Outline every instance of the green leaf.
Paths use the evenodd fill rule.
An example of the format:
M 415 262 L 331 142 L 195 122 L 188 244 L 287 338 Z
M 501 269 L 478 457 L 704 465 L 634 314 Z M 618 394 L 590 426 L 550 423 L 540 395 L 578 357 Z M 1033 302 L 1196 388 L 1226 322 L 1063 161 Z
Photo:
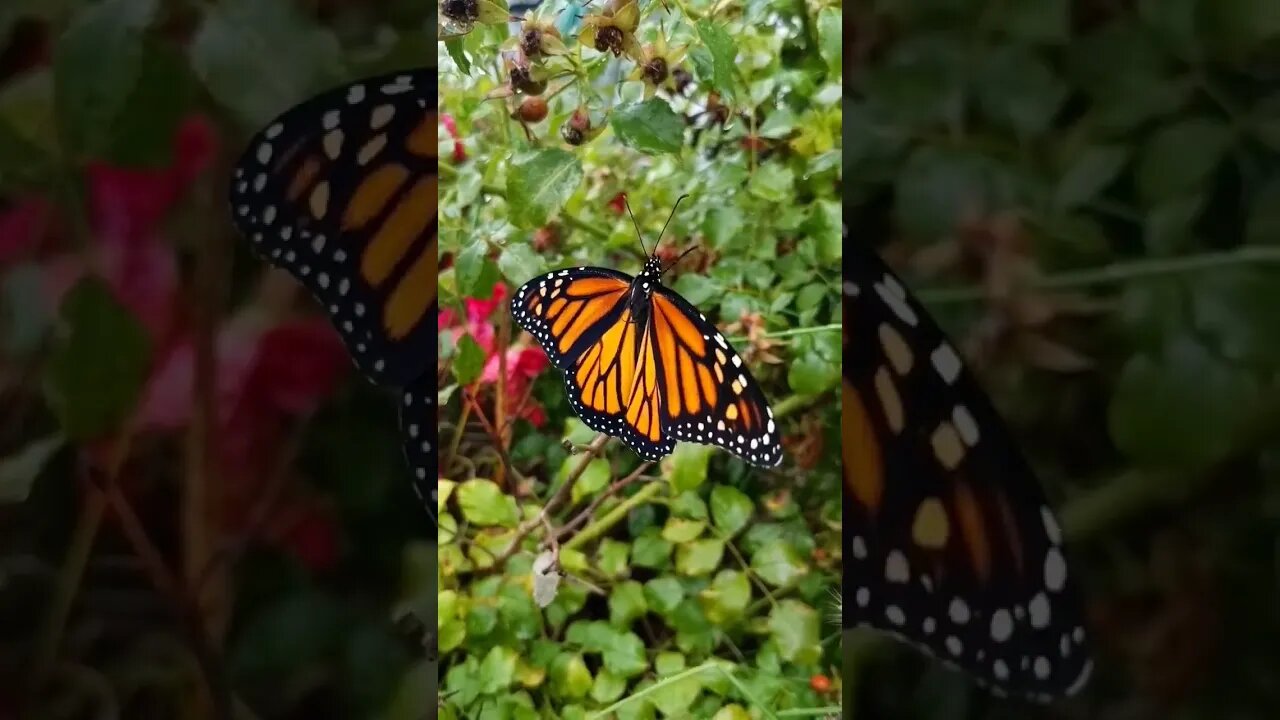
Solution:
M 104 0 L 77 13 L 59 40 L 54 55 L 56 105 L 65 146 L 84 154 L 97 154 L 108 146 L 113 126 L 126 106 L 143 72 L 144 34 L 153 21 L 157 7 L 156 0 Z
M 454 376 L 461 385 L 468 385 L 478 379 L 482 373 L 485 362 L 485 355 L 483 350 L 475 340 L 468 334 L 463 334 L 458 341 L 457 351 L 453 360 L 452 367 Z
M 819 12 L 817 20 L 817 29 L 819 41 L 819 48 L 823 58 L 831 68 L 842 68 L 843 46 L 843 27 L 842 12 L 839 7 L 826 7 Z
M 780 203 L 792 200 L 795 177 L 792 170 L 787 166 L 777 163 L 768 163 L 759 167 L 751 177 L 748 183 L 748 191 L 757 197 L 770 202 Z
M 690 717 L 689 710 L 697 701 L 699 696 L 702 692 L 704 684 L 703 673 L 697 673 L 672 682 L 663 683 L 661 691 L 648 696 L 650 700 L 665 717 L 671 718 Z
M 704 611 L 710 621 L 718 625 L 723 625 L 740 618 L 746 609 L 751 599 L 751 585 L 748 577 L 745 573 L 735 570 L 723 570 L 717 574 L 710 587 L 702 591 L 699 596 Z
M 25 502 L 34 482 L 51 459 L 65 444 L 65 438 L 56 434 L 32 442 L 16 453 L 0 460 L 0 504 Z
M 819 614 L 810 606 L 794 599 L 783 599 L 776 604 L 770 613 L 768 623 L 771 638 L 777 646 L 780 655 L 784 660 L 802 665 L 812 664 L 822 656 L 822 650 L 819 642 L 820 620 Z
M 638 581 L 629 580 L 621 583 L 614 588 L 609 597 L 610 623 L 621 628 L 627 627 L 636 619 L 648 612 L 648 604 L 645 598 L 644 588 Z
M 193 80 L 184 56 L 175 47 L 155 41 L 145 43 L 140 79 L 111 129 L 110 143 L 99 152 L 110 163 L 127 166 L 165 167 L 173 163 L 173 140 L 177 129 L 190 110 Z
M 68 438 L 75 440 L 91 439 L 114 429 L 134 407 L 141 393 L 150 364 L 150 342 L 145 330 L 129 311 L 120 304 L 107 286 L 99 279 L 87 277 L 76 284 L 64 298 L 59 311 L 59 330 L 45 371 L 44 386 L 49 405 L 58 417 Z
M 808 566 L 794 547 L 788 542 L 780 541 L 763 545 L 751 556 L 751 568 L 762 580 L 776 587 L 788 586 L 809 571 Z
M 671 455 L 669 479 L 672 489 L 676 492 L 682 492 L 695 489 L 701 486 L 706 479 L 709 459 L 714 450 L 711 446 L 691 443 L 680 443 Z
M 710 510 L 713 521 L 718 529 L 727 537 L 733 536 L 749 522 L 754 512 L 753 503 L 747 495 L 736 488 L 726 485 L 716 485 L 711 492 L 710 501 Z
M 665 100 L 655 97 L 643 102 L 620 107 L 611 114 L 610 122 L 615 134 L 624 145 L 649 155 L 665 153 L 678 154 L 684 145 L 685 122 L 683 117 L 674 112 Z
M 702 306 L 718 295 L 723 293 L 723 288 L 715 281 L 707 277 L 691 273 L 685 273 L 678 278 L 673 286 L 677 293 L 696 306 Z
M 495 646 L 490 649 L 481 663 L 479 675 L 482 679 L 483 685 L 482 693 L 495 694 L 507 689 L 514 681 L 518 655 L 513 649 L 500 646 Z
M 1108 418 L 1111 435 L 1117 447 L 1135 462 L 1145 467 L 1162 468 L 1196 468 L 1220 459 L 1229 451 L 1239 429 L 1257 403 L 1258 385 L 1248 374 L 1217 359 L 1202 346 L 1184 335 L 1179 335 L 1158 355 L 1143 354 L 1131 358 L 1121 371 L 1111 403 Z
M 687 666 L 687 662 L 684 654 L 676 652 L 665 651 L 658 653 L 654 660 L 654 671 L 659 677 L 672 675 L 684 670 Z
M 672 544 L 657 534 L 647 533 L 634 540 L 631 547 L 631 563 L 636 566 L 658 570 L 663 568 L 668 564 L 672 549 Z
M 627 573 L 627 560 L 629 549 L 627 544 L 607 537 L 601 543 L 597 551 L 597 565 L 599 570 L 609 577 L 621 577 Z
M 507 245 L 502 251 L 497 262 L 500 272 L 515 286 L 521 285 L 541 273 L 544 267 L 543 259 L 528 245 L 521 243 Z
M 1256 0 L 1217 0 L 1200 4 L 1197 19 L 1210 43 L 1221 57 L 1235 61 L 1242 60 L 1268 42 L 1280 37 L 1280 5 L 1272 2 L 1260 2 Z
M 1128 147 L 1117 145 L 1101 145 L 1087 148 L 1075 155 L 1075 159 L 1060 179 L 1054 192 L 1053 205 L 1057 210 L 1066 210 L 1088 203 L 1113 181 L 1128 160 L 1129 152 Z
M 1232 140 L 1231 130 L 1217 120 L 1205 118 L 1190 118 L 1165 127 L 1155 133 L 1145 144 L 1136 171 L 1136 182 L 1140 195 L 1150 205 L 1163 200 L 1204 191 L 1206 181 L 1222 159 Z
M 788 383 L 792 390 L 798 393 L 806 395 L 818 394 L 835 385 L 840 376 L 840 367 L 816 353 L 807 353 L 793 362 L 788 370 Z
M 593 679 L 582 656 L 576 653 L 561 653 L 552 662 L 550 666 L 550 689 L 553 695 L 562 699 L 580 699 L 586 697 L 593 684 Z
M 712 538 L 707 538 L 678 545 L 676 552 L 676 568 L 679 573 L 689 576 L 696 576 L 708 574 L 718 567 L 724 554 L 725 544 L 723 540 Z
M 507 201 L 511 209 L 512 221 L 518 225 L 531 228 L 543 225 L 551 215 L 557 213 L 577 188 L 583 177 L 582 165 L 576 156 L 559 149 L 544 149 L 520 154 L 513 158 L 507 172 Z
M 684 599 L 684 589 L 679 580 L 669 576 L 662 576 L 646 582 L 644 586 L 644 592 L 649 608 L 656 613 L 665 615 L 674 612 Z
M 597 492 L 607 484 L 610 478 L 610 466 L 608 461 L 602 458 L 594 458 L 588 462 L 587 466 L 577 480 L 574 487 L 571 491 L 572 501 L 576 502 Z M 569 475 L 580 465 L 582 458 L 577 456 L 569 456 L 563 461 L 553 486 L 557 487 L 568 479 Z
M 456 490 L 458 501 L 464 516 L 472 523 L 483 526 L 494 526 L 515 527 L 518 520 L 518 509 L 514 498 L 505 494 L 497 484 L 487 479 L 476 478 L 461 483 Z
M 727 99 L 734 95 L 737 47 L 732 37 L 721 27 L 706 19 L 697 22 L 696 26 L 697 34 L 710 56 L 711 65 L 709 74 L 703 74 L 700 67 L 700 79 L 707 83 Z
M 57 163 L 59 146 L 53 84 L 53 73 L 46 68 L 40 68 L 9 79 L 0 88 L 0 186 L 7 190 L 47 187 L 57 177 L 60 170 Z
M 344 78 L 341 48 L 333 34 L 302 14 L 295 4 L 278 0 L 222 0 L 207 8 L 188 50 L 192 67 L 215 100 L 231 110 L 244 125 L 257 128 L 264 125 L 272 118 L 322 89 L 336 84 Z M 288 52 L 271 51 L 288 47 Z
M 817 259 L 823 264 L 840 262 L 842 255 L 843 230 L 842 207 L 840 203 L 824 200 L 818 200 L 811 205 L 809 217 L 803 228 L 809 238 L 816 243 Z
M 444 40 L 444 45 L 449 55 L 454 61 L 463 75 L 470 75 L 471 63 L 463 47 L 463 38 L 457 37 Z
M 724 249 L 730 247 L 741 234 L 745 226 L 745 222 L 741 212 L 735 207 L 731 205 L 724 205 L 713 208 L 707 213 L 702 226 L 703 231 L 710 245 L 718 249 Z M 683 274 L 679 279 L 698 276 L 688 274 Z
M 602 669 L 596 676 L 591 692 L 591 698 L 601 704 L 609 704 L 620 698 L 627 688 L 627 680 L 614 674 L 606 669 Z
M 677 544 L 685 543 L 693 540 L 700 536 L 708 523 L 701 520 L 692 520 L 676 517 L 669 517 L 662 531 L 662 538 L 669 542 Z

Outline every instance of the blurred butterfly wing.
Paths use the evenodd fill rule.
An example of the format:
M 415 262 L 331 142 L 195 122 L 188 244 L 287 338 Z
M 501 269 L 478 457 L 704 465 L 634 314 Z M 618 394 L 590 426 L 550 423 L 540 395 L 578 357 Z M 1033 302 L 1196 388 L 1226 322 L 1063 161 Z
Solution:
M 782 456 L 780 437 L 773 414 L 758 384 L 739 355 L 705 316 L 674 291 L 659 285 L 650 300 L 651 316 L 649 326 L 653 339 L 651 347 L 656 359 L 658 383 L 661 390 L 661 421 L 663 432 L 677 440 L 718 446 L 757 466 L 772 467 L 780 464 Z
M 325 308 L 359 369 L 375 383 L 404 387 L 428 369 L 435 354 L 437 251 L 437 151 L 436 72 L 423 68 L 362 80 L 320 95 L 284 113 L 256 135 L 234 169 L 230 197 L 233 219 L 261 256 L 299 278 Z
M 399 416 L 403 449 L 410 469 L 412 485 L 421 502 L 434 522 L 436 518 L 437 504 L 437 446 L 436 378 L 432 373 L 426 373 L 405 388 L 401 394 Z
M 1017 444 L 951 344 L 898 279 L 868 248 L 855 245 L 846 255 L 844 307 L 845 350 L 842 419 L 845 496 L 844 531 L 844 626 L 868 625 L 909 640 L 947 662 L 971 672 L 983 684 L 1042 702 L 1080 690 L 1092 668 L 1082 622 L 1082 610 L 1063 555 L 1061 530 Z

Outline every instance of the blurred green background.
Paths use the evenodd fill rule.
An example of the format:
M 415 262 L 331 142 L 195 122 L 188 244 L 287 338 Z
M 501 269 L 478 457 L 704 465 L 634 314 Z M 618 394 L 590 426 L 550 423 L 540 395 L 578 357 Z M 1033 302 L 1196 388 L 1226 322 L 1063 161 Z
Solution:
M 295 282 L 254 257 L 229 223 L 225 194 L 231 164 L 252 132 L 299 100 L 352 78 L 435 62 L 435 5 L 417 1 L 159 0 L 8 0 L 0 5 L 0 500 L 0 718 L 421 718 L 431 711 L 422 625 L 405 612 L 430 600 L 433 566 L 430 521 L 409 488 L 391 399 L 355 375 L 332 329 Z
M 1280 319 L 1280 3 L 1249 0 L 1026 0 L 875 0 L 845 8 L 845 213 L 852 241 L 872 244 L 904 274 L 970 358 L 1027 450 L 1064 522 L 1076 574 L 1082 578 L 1099 666 L 1082 697 L 1045 711 L 991 703 L 951 675 L 896 647 L 851 636 L 859 717 L 926 718 L 1268 718 L 1280 711 Z

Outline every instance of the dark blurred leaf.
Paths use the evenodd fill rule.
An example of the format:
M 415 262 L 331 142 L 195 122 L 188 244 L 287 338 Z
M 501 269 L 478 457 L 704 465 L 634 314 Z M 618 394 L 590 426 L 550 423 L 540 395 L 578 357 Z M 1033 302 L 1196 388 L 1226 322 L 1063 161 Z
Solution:
M 697 22 L 696 29 L 700 40 L 710 54 L 711 66 L 709 75 L 700 75 L 700 79 L 718 91 L 726 98 L 733 97 L 735 84 L 734 76 L 737 48 L 732 36 L 721 27 L 705 19 Z
M 1203 197 L 1196 195 L 1171 198 L 1156 205 L 1147 214 L 1144 232 L 1144 240 L 1147 248 L 1155 255 L 1171 255 L 1187 249 L 1193 243 L 1192 232 L 1194 220 L 1198 217 L 1204 201 Z
M 25 357 L 38 351 L 51 325 L 52 313 L 45 298 L 46 269 L 41 265 L 33 262 L 14 265 L 0 276 L 0 335 L 0 350 L 15 358 Z
M 265 125 L 270 119 L 322 89 L 338 84 L 343 76 L 341 50 L 332 32 L 317 25 L 299 11 L 295 4 L 281 0 L 221 0 L 215 5 L 207 6 L 201 23 L 189 47 L 191 66 L 216 100 L 233 111 L 242 123 L 255 128 Z
M 278 684 L 305 667 L 310 673 L 325 672 L 325 664 L 333 661 L 346 633 L 349 618 L 337 601 L 314 590 L 303 591 L 280 598 L 249 619 L 235 637 L 230 656 L 231 669 L 246 685 L 264 690 L 279 690 Z
M 560 149 L 544 149 L 518 155 L 512 159 L 507 171 L 507 200 L 512 210 L 512 221 L 525 227 L 536 227 L 544 224 L 549 216 L 559 211 L 564 203 L 579 185 L 583 177 L 582 165 L 576 156 Z
M 1149 203 L 1156 203 L 1174 197 L 1201 191 L 1207 178 L 1221 160 L 1231 141 L 1231 130 L 1216 120 L 1205 118 L 1191 118 L 1169 125 L 1156 132 L 1144 145 L 1136 173 L 1137 187 L 1142 197 Z
M 643 102 L 622 106 L 611 113 L 610 122 L 615 134 L 623 144 L 646 154 L 679 153 L 684 144 L 685 120 L 674 112 L 666 101 L 656 97 Z
M 0 458 L 0 504 L 11 503 L 20 503 L 26 500 L 35 481 L 51 458 L 65 443 L 65 439 L 60 435 L 54 435 L 30 443 L 19 451 L 5 458 Z
M 989 175 L 984 158 L 967 152 L 927 147 L 923 147 L 911 155 L 896 180 L 896 202 L 894 210 L 900 227 L 913 237 L 932 240 L 950 231 L 965 212 L 979 213 L 990 206 L 988 198 Z
M 1067 97 L 1067 88 L 1035 53 L 1025 49 L 1006 47 L 990 53 L 982 63 L 977 82 L 977 93 L 983 109 L 992 122 L 1026 137 L 1041 133 L 1046 129 Z
M 1201 3 L 1197 0 L 1140 0 L 1138 4 L 1138 12 L 1143 24 L 1150 28 L 1163 45 L 1180 57 L 1189 61 L 1198 59 L 1197 14 Z
M 1245 233 L 1247 242 L 1255 244 L 1280 245 L 1280 173 L 1272 176 L 1256 193 L 1251 201 Z
M 1258 384 L 1242 370 L 1231 366 L 1213 356 L 1201 345 L 1186 337 L 1177 337 L 1158 355 L 1143 354 L 1130 359 L 1121 372 L 1109 411 L 1109 428 L 1116 446 L 1137 464 L 1157 468 L 1198 467 L 1218 459 L 1229 449 L 1237 430 L 1256 404 Z
M 459 340 L 457 353 L 454 358 L 452 365 L 453 373 L 460 385 L 467 385 L 478 379 L 482 373 L 486 358 L 483 350 L 475 340 L 468 334 L 464 334 Z
M 962 113 L 965 89 L 965 68 L 970 65 L 972 46 L 963 35 L 922 34 L 895 44 L 884 61 L 869 68 L 864 85 L 869 114 L 888 128 L 899 132 L 954 121 Z
M 115 298 L 108 287 L 100 280 L 90 277 L 79 281 L 64 298 L 59 311 L 59 331 L 45 371 L 44 388 L 50 406 L 58 417 L 67 436 L 74 440 L 90 439 L 115 429 L 137 401 L 147 375 L 150 357 L 150 342 L 144 328 Z
M 1246 269 L 1235 271 L 1221 270 L 1204 274 L 1191 288 L 1193 322 L 1197 330 L 1227 359 L 1249 364 L 1268 374 L 1280 370 L 1280 323 L 1276 323 L 1276 311 L 1280 306 L 1280 286 L 1274 275 L 1262 269 Z
M 170 45 L 150 41 L 145 44 L 140 78 L 121 111 L 110 136 L 110 142 L 103 150 L 104 159 L 119 165 L 161 167 L 173 163 L 173 138 L 179 123 L 190 110 L 192 80 L 184 56 Z
M 144 33 L 153 21 L 157 6 L 156 0 L 104 0 L 79 12 L 58 42 L 54 58 L 56 104 L 61 132 L 67 147 L 81 153 L 96 154 L 107 149 L 114 124 L 126 107 L 143 73 Z
M 998 25 L 1013 37 L 1027 41 L 1053 43 L 1061 42 L 1067 39 L 1070 28 L 1070 6 L 1068 0 L 1025 0 L 1010 5 L 994 15 Z
M 1253 0 L 1216 0 L 1212 2 L 1201 3 L 1198 18 L 1201 30 L 1218 56 L 1237 63 L 1265 43 L 1280 37 L 1280 4 Z
M 58 144 L 52 94 L 51 74 L 46 70 L 38 70 L 8 81 L 0 91 L 0 189 L 7 190 L 23 189 L 50 183 L 56 174 Z
M 1129 158 L 1129 149 L 1120 145 L 1099 145 L 1086 148 L 1074 155 L 1074 160 L 1060 179 L 1054 193 L 1053 204 L 1056 209 L 1064 210 L 1088 203 L 1114 180 Z

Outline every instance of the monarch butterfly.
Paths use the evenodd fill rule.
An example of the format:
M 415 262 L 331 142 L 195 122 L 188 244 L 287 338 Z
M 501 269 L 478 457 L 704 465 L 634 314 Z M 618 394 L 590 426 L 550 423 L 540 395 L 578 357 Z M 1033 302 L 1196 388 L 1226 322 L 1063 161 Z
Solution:
M 1042 703 L 1081 690 L 1093 670 L 1079 600 L 1064 558 L 1061 528 L 1009 433 L 950 343 L 920 305 L 871 250 L 855 245 L 846 257 L 843 318 L 845 332 L 842 425 L 844 476 L 844 627 L 863 625 L 889 632 L 970 673 L 996 694 L 1016 693 Z
M 434 503 L 425 503 L 427 491 L 434 500 L 435 437 L 425 430 L 434 427 L 437 253 L 437 149 L 436 72 L 429 67 L 364 79 L 321 94 L 281 114 L 254 137 L 232 172 L 230 203 L 235 224 L 251 240 L 257 253 L 297 277 L 326 309 L 358 369 L 375 384 L 403 388 L 400 418 L 405 451 L 414 476 L 414 487 L 434 518 Z
M 619 438 L 643 458 L 654 461 L 672 452 L 678 440 L 719 446 L 755 465 L 769 467 L 781 463 L 780 435 L 772 412 L 756 382 L 738 354 L 709 320 L 677 293 L 661 284 L 661 277 L 675 262 L 663 268 L 654 249 L 635 278 L 614 270 L 597 267 L 576 267 L 549 272 L 525 283 L 512 295 L 511 312 L 519 325 L 534 336 L 555 366 L 562 370 L 571 406 L 590 428 Z

